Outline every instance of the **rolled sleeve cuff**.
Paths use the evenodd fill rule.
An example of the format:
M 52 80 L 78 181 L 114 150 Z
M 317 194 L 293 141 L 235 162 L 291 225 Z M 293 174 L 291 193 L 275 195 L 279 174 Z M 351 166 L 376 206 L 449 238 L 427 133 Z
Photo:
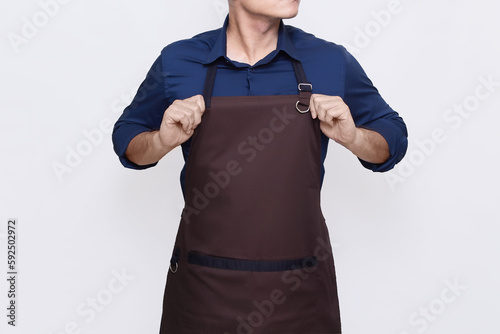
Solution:
M 370 163 L 360 159 L 361 164 L 366 168 L 371 170 L 374 172 L 385 172 L 393 169 L 396 164 L 402 160 L 406 153 L 408 145 L 406 126 L 401 122 L 393 120 L 383 119 L 379 119 L 375 121 L 363 126 L 363 128 L 374 131 L 382 135 L 387 142 L 389 147 L 390 155 L 388 159 L 384 163 L 378 164 Z
M 127 158 L 125 154 L 129 144 L 133 138 L 142 133 L 152 131 L 148 127 L 136 124 L 123 124 L 120 126 L 115 128 L 113 132 L 113 138 L 114 150 L 118 156 L 120 161 L 124 167 L 132 169 L 141 170 L 153 167 L 157 164 L 157 162 L 152 164 L 146 165 L 138 165 L 134 163 Z

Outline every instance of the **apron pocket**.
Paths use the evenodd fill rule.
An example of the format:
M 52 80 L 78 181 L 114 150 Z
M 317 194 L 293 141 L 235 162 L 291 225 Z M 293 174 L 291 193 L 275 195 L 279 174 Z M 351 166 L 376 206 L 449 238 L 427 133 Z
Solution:
M 187 266 L 185 274 L 181 280 L 183 288 L 182 311 L 186 327 L 194 326 L 204 329 L 204 333 L 210 334 L 265 333 L 294 334 L 313 333 L 317 330 L 318 322 L 317 302 L 324 293 L 318 286 L 321 264 L 314 256 L 297 259 L 271 261 L 247 260 L 207 255 L 191 251 L 186 254 Z
M 213 256 L 190 252 L 188 255 L 188 263 L 194 264 L 211 268 L 231 270 L 263 272 L 271 272 L 292 270 L 315 267 L 317 264 L 317 260 L 315 256 L 292 260 L 274 261 L 247 260 Z

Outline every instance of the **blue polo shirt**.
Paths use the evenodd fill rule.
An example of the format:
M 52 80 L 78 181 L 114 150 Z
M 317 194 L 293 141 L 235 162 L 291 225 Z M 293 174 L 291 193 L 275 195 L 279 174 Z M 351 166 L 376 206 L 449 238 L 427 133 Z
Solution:
M 159 129 L 164 112 L 174 100 L 187 98 L 202 93 L 208 65 L 219 59 L 220 64 L 217 73 L 213 96 L 285 95 L 298 94 L 296 78 L 290 59 L 294 58 L 302 63 L 308 79 L 313 84 L 313 93 L 342 97 L 350 109 L 356 126 L 373 130 L 381 134 L 389 144 L 390 158 L 382 164 L 374 164 L 359 160 L 364 167 L 376 172 L 388 171 L 403 158 L 407 149 L 407 131 L 404 121 L 383 99 L 354 57 L 343 47 L 316 37 L 292 26 L 280 24 L 277 48 L 253 66 L 233 61 L 226 56 L 226 30 L 228 23 L 227 17 L 222 28 L 197 35 L 190 39 L 175 42 L 165 47 L 152 66 L 132 102 L 125 110 L 114 126 L 113 135 L 114 149 L 124 167 L 143 170 L 157 164 L 141 166 L 130 161 L 124 156 L 129 143 L 138 134 Z M 322 163 L 325 160 L 330 139 L 322 134 Z M 191 139 L 181 145 L 185 162 L 189 153 Z M 181 173 L 181 185 L 184 192 L 184 167 Z M 323 166 L 321 175 L 323 180 L 325 170 Z

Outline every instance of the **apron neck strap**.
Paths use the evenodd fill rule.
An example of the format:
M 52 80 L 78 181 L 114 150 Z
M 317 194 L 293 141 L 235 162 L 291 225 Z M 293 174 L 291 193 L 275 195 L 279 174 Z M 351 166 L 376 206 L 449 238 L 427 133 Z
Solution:
M 300 61 L 293 59 L 291 59 L 294 71 L 298 86 L 299 96 L 299 104 L 307 107 L 307 110 L 303 110 L 305 112 L 309 111 L 309 99 L 311 95 L 312 89 L 312 84 L 308 81 L 304 70 L 302 65 Z M 208 66 L 204 86 L 203 92 L 203 96 L 205 101 L 205 107 L 210 109 L 211 102 L 218 65 L 219 60 L 217 60 Z
M 205 108 L 210 108 L 211 104 L 211 100 L 213 92 L 216 74 L 218 66 L 218 59 L 211 64 L 208 67 L 204 85 L 203 94 L 203 95 L 205 102 Z
M 301 113 L 305 113 L 309 112 L 310 108 L 310 101 L 312 93 L 312 84 L 308 81 L 304 70 L 302 65 L 300 61 L 292 59 L 292 63 L 297 81 L 298 85 L 299 95 L 299 99 L 296 104 L 296 109 Z
M 307 86 L 313 87 L 310 83 L 307 78 L 301 62 L 295 59 L 291 59 L 297 82 L 299 85 L 303 84 Z

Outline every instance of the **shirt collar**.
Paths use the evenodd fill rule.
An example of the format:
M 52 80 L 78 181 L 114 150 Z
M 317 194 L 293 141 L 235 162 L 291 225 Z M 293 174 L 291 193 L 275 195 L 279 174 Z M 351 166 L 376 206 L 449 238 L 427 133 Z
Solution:
M 229 15 L 227 15 L 223 26 L 215 43 L 212 48 L 212 50 L 209 55 L 204 64 L 208 64 L 212 63 L 218 59 L 222 57 L 228 59 L 226 55 L 226 50 L 227 40 L 226 33 L 229 21 L 228 22 Z M 279 28 L 278 37 L 277 48 L 274 53 L 274 56 L 278 54 L 281 50 L 293 58 L 300 61 L 297 51 L 290 36 L 285 28 L 283 21 L 281 21 Z

